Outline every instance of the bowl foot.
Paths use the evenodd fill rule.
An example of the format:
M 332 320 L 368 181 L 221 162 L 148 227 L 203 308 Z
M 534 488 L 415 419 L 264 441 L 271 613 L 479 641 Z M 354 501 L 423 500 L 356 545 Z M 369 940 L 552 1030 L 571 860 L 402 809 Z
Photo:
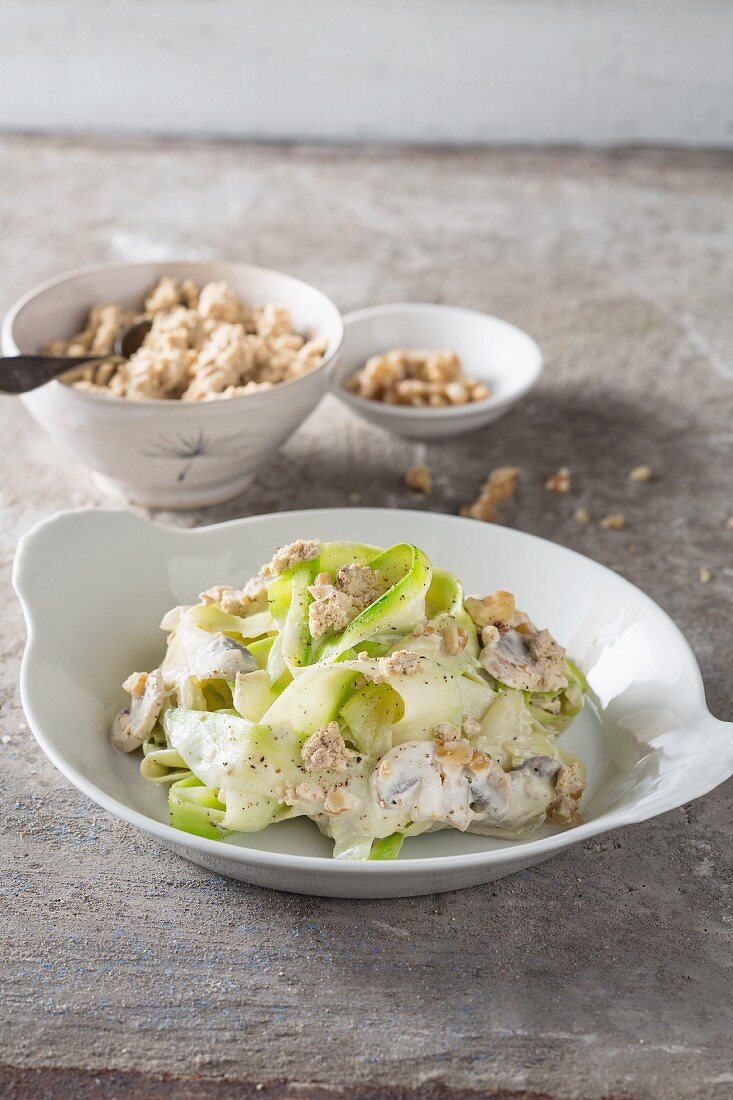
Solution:
M 91 478 L 96 487 L 108 497 L 115 501 L 126 505 L 133 504 L 150 509 L 160 509 L 182 511 L 211 506 L 225 502 L 236 497 L 250 486 L 256 475 L 249 473 L 222 484 L 199 488 L 186 487 L 185 491 L 180 488 L 168 491 L 161 489 L 140 490 L 129 488 L 113 479 L 92 471 Z

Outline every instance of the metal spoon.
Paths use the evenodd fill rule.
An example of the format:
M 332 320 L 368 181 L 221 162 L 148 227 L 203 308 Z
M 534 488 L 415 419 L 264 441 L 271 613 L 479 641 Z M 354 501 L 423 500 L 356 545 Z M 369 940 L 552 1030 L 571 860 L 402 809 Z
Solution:
M 140 348 L 151 327 L 152 322 L 148 318 L 135 322 L 123 329 L 115 340 L 112 355 L 83 356 L 21 355 L 0 358 L 0 393 L 13 394 L 25 393 L 41 386 L 67 372 L 86 363 L 106 361 L 116 357 L 128 359 Z

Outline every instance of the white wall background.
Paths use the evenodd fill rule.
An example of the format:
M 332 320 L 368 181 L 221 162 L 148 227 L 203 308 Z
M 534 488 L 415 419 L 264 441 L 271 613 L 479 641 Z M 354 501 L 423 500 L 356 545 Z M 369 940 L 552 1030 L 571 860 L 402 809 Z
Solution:
M 238 136 L 247 138 L 502 143 L 515 142 L 617 144 L 636 142 L 733 146 L 733 0 L 0 0 L 0 128 Z

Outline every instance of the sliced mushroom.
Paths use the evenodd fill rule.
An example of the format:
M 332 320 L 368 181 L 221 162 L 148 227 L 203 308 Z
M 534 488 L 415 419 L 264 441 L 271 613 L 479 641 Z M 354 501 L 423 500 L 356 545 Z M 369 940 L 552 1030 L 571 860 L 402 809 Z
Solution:
M 114 718 L 110 731 L 110 738 L 114 746 L 121 751 L 128 753 L 139 748 L 152 731 L 159 716 L 165 696 L 165 688 L 161 671 L 157 669 L 149 673 L 134 674 L 125 683 L 126 690 L 130 690 L 132 698 L 130 706 L 121 709 Z
M 559 760 L 543 756 L 532 757 L 515 770 L 506 772 L 494 761 L 469 748 L 469 758 L 453 752 L 441 754 L 441 744 L 430 742 L 408 742 L 388 751 L 372 775 L 372 794 L 381 808 L 408 814 L 413 821 L 442 821 L 463 831 L 473 826 L 517 828 L 542 819 L 556 798 L 555 785 L 562 766 Z
M 495 679 L 508 687 L 526 691 L 560 691 L 568 685 L 565 675 L 565 652 L 547 630 L 533 631 L 526 628 L 522 630 L 510 629 L 499 635 L 494 642 L 483 649 L 479 656 L 480 663 Z
M 213 679 L 234 680 L 238 672 L 251 672 L 258 668 L 257 662 L 245 646 L 221 633 L 213 633 L 209 641 L 196 652 L 192 670 L 195 677 L 200 680 Z

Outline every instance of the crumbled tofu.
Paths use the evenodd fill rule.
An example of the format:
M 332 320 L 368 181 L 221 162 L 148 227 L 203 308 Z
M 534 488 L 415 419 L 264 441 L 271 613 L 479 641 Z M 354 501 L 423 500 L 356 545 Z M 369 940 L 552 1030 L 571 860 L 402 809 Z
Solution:
M 560 495 L 565 495 L 569 493 L 571 488 L 571 477 L 569 467 L 563 466 L 555 473 L 549 476 L 545 482 L 545 488 L 550 491 Z
M 318 784 L 310 780 L 305 780 L 293 788 L 288 786 L 285 793 L 285 800 L 290 806 L 299 801 L 304 802 L 318 803 L 323 801 L 325 797 L 325 793 L 322 787 Z
M 637 483 L 644 483 L 650 480 L 652 473 L 650 466 L 646 465 L 640 465 L 635 467 L 630 471 L 628 476 L 630 481 Z
M 296 539 L 293 543 L 277 548 L 270 563 L 263 567 L 260 574 L 264 577 L 270 578 L 286 571 L 301 563 L 314 559 L 320 554 L 320 543 L 315 540 Z
M 590 516 L 586 508 L 580 505 L 574 512 L 573 518 L 580 524 L 586 524 L 590 522 Z
M 419 463 L 408 470 L 405 476 L 405 484 L 407 488 L 426 495 L 431 493 L 433 489 L 433 481 L 429 469 L 425 463 Z
M 606 529 L 623 529 L 626 525 L 626 519 L 624 514 L 619 512 L 610 513 L 603 517 L 599 522 L 599 527 Z
M 468 597 L 464 602 L 465 608 L 475 625 L 479 628 L 490 626 L 507 626 L 514 623 L 516 613 L 515 598 L 512 593 L 500 590 L 482 599 Z
M 70 384 L 87 391 L 132 399 L 210 401 L 261 392 L 306 373 L 323 361 L 326 350 L 325 340 L 308 341 L 293 331 L 288 311 L 271 303 L 252 311 L 226 282 L 208 283 L 201 290 L 191 281 L 164 276 L 146 297 L 143 312 L 124 311 L 114 304 L 104 303 L 92 308 L 84 330 L 68 340 L 53 340 L 45 350 L 51 354 L 112 356 L 115 340 L 133 321 L 151 320 L 151 328 L 139 349 L 127 360 L 117 357 L 83 365 L 67 377 Z
M 554 799 L 551 805 L 549 814 L 550 818 L 562 824 L 570 824 L 577 820 L 578 809 L 581 796 L 585 788 L 585 783 L 581 776 L 579 766 L 576 762 L 569 765 L 563 764 L 559 770 L 555 780 Z
M 357 808 L 359 805 L 359 801 L 353 793 L 343 786 L 335 785 L 328 790 L 324 803 L 324 810 L 328 815 L 336 816 Z
M 434 738 L 444 743 L 446 742 L 457 741 L 461 739 L 461 733 L 457 727 L 450 723 L 440 723 L 434 728 L 433 732 Z
M 497 505 L 502 501 L 512 496 L 516 490 L 517 478 L 520 472 L 519 468 L 510 466 L 495 468 L 482 486 L 479 496 L 472 504 L 462 506 L 460 510 L 461 515 L 487 522 L 494 522 L 498 519 Z
M 199 600 L 205 605 L 216 605 L 225 613 L 237 616 L 244 616 L 249 615 L 258 610 L 264 610 L 267 605 L 267 591 L 264 582 L 257 577 L 247 582 L 243 589 L 237 589 L 227 586 L 215 586 L 199 595 Z
M 345 744 L 337 722 L 332 721 L 325 727 L 314 732 L 304 743 L 301 752 L 302 759 L 306 770 L 310 772 L 325 769 L 340 771 L 347 770 L 350 759 L 350 753 Z
M 491 393 L 485 384 L 468 378 L 464 373 L 458 356 L 450 350 L 417 350 L 398 349 L 373 357 L 348 380 L 347 387 L 362 398 L 386 403 L 419 407 L 441 407 L 464 404 L 486 399 Z
M 414 675 L 420 670 L 420 658 L 415 654 L 408 651 L 400 650 L 379 659 L 379 674 L 374 678 L 375 682 L 386 680 L 395 675 Z
M 447 655 L 452 656 L 458 655 L 466 646 L 468 637 L 467 632 L 455 622 L 451 621 L 444 626 L 442 633 L 442 638 L 443 646 Z
M 700 566 L 699 571 L 699 577 L 700 583 L 705 584 L 709 582 L 712 578 L 712 574 L 709 568 L 705 566 Z
M 383 588 L 375 573 L 366 566 L 354 563 L 339 568 L 335 582 L 331 584 L 328 574 L 319 575 L 310 589 L 314 599 L 309 608 L 309 629 L 312 637 L 316 640 L 326 634 L 342 631 L 359 614 L 382 594 Z

